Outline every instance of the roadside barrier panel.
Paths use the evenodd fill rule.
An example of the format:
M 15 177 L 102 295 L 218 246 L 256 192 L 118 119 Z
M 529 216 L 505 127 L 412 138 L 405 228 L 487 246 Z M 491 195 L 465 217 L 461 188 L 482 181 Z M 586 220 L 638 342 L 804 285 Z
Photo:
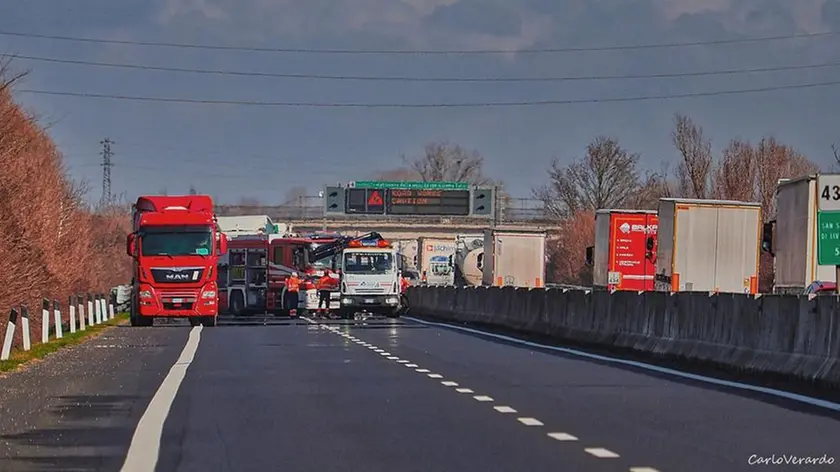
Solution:
M 487 325 L 534 335 L 549 336 L 561 340 L 621 348 L 688 361 L 702 361 L 746 372 L 779 374 L 803 380 L 819 380 L 840 388 L 840 297 L 829 295 L 814 297 L 795 295 L 758 295 L 734 293 L 684 292 L 680 293 L 583 290 L 501 287 L 410 287 L 407 293 L 414 313 L 451 322 Z

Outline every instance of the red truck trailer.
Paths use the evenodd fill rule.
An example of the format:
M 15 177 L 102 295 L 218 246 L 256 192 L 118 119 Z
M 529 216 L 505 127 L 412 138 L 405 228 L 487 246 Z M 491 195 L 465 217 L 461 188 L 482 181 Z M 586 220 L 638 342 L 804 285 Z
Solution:
M 656 268 L 656 248 L 658 224 L 657 212 L 648 210 L 635 210 L 605 209 L 596 211 L 595 230 L 595 244 L 593 257 L 587 257 L 593 265 L 593 286 L 613 290 L 654 291 L 654 280 Z
M 216 326 L 218 313 L 218 291 L 216 270 L 219 256 L 227 252 L 227 237 L 218 230 L 211 197 L 204 195 L 182 196 L 140 196 L 133 207 L 133 222 L 132 233 L 127 236 L 127 253 L 133 260 L 133 292 L 131 301 L 130 318 L 132 326 L 151 326 L 155 318 L 187 318 L 192 325 Z

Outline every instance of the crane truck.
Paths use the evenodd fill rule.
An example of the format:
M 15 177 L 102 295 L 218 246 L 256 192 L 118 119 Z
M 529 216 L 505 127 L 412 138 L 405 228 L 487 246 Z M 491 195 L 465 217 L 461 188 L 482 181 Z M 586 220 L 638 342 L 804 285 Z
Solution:
M 324 244 L 312 251 L 313 260 L 322 260 L 335 256 L 340 277 L 338 295 L 340 299 L 340 317 L 347 319 L 359 312 L 383 315 L 390 317 L 398 317 L 402 308 L 400 294 L 401 259 L 396 248 L 378 233 L 371 232 L 358 237 L 342 236 L 330 243 Z
M 219 256 L 227 252 L 227 238 L 218 228 L 211 197 L 204 195 L 182 196 L 140 196 L 132 208 L 133 231 L 127 235 L 126 252 L 133 260 L 133 287 L 130 308 L 130 321 L 132 326 L 152 326 L 155 318 L 187 318 L 192 325 L 216 326 L 218 315 L 218 287 L 215 273 Z

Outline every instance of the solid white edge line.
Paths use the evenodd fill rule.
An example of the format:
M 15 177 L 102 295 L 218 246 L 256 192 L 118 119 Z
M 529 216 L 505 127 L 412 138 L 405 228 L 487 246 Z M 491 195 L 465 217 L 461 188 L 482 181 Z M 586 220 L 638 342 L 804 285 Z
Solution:
M 202 326 L 196 326 L 190 331 L 188 339 L 179 357 L 166 376 L 144 412 L 137 425 L 121 471 L 126 472 L 154 472 L 159 458 L 160 446 L 163 428 L 172 404 L 189 367 L 193 360 L 199 344 Z
M 761 393 L 779 397 L 831 410 L 840 412 L 840 403 L 836 403 L 795 393 L 743 383 L 713 378 L 640 362 L 588 353 L 574 349 L 545 345 L 508 336 L 445 323 L 431 322 L 411 317 L 404 318 L 422 324 L 452 329 L 506 341 L 526 346 L 555 351 L 581 357 L 636 367 L 669 375 L 722 386 Z

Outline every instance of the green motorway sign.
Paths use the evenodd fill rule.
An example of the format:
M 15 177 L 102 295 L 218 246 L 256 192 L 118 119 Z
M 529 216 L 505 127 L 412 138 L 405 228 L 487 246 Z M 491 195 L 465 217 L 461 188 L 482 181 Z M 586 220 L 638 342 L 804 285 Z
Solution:
M 832 265 L 836 266 L 840 265 L 840 212 L 818 212 L 817 221 L 818 243 L 818 265 Z
M 390 189 L 403 189 L 426 190 L 469 190 L 470 186 L 468 182 L 448 182 L 440 181 L 436 182 L 408 181 L 354 181 L 355 188 Z

